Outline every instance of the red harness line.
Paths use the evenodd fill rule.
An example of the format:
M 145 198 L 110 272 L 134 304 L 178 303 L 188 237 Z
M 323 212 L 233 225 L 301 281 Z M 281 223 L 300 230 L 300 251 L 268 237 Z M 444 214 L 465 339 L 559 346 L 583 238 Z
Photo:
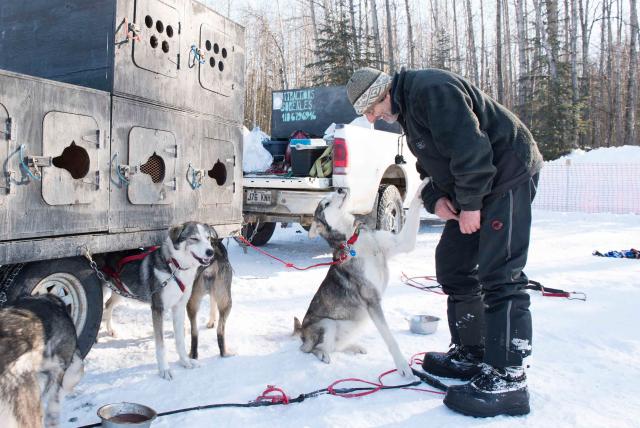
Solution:
M 401 274 L 401 279 L 405 284 L 417 289 L 430 292 L 441 295 L 446 295 L 444 292 L 436 290 L 440 285 L 434 286 L 429 286 L 419 282 L 415 279 L 424 279 L 430 281 L 437 282 L 436 277 L 432 276 L 426 276 L 408 277 L 403 271 Z
M 370 395 L 379 391 L 390 385 L 385 385 L 382 379 L 386 376 L 398 370 L 396 368 L 383 373 L 378 376 L 377 382 L 368 381 L 363 379 L 355 378 L 347 378 L 338 380 L 334 382 L 326 388 L 327 392 L 331 395 L 347 398 L 355 398 Z M 282 389 L 271 385 L 267 385 L 267 389 L 264 390 L 261 395 L 256 398 L 256 401 L 267 401 L 274 403 L 289 404 L 291 400 Z M 357 382 L 368 385 L 373 386 L 372 389 L 360 392 L 342 393 L 336 391 L 336 385 L 340 384 L 345 382 Z M 400 389 L 444 395 L 445 392 L 413 387 L 405 387 Z M 410 366 L 422 363 L 422 359 L 417 357 L 426 353 L 424 352 L 413 355 L 410 360 Z
M 125 265 L 131 262 L 138 261 L 143 259 L 160 248 L 159 246 L 153 246 L 148 248 L 148 250 L 142 253 L 125 257 L 119 260 L 116 266 L 116 269 L 112 269 L 111 267 L 107 266 L 102 267 L 102 271 L 113 280 L 115 286 L 121 291 L 127 294 L 132 294 L 125 286 L 120 278 L 120 275 Z M 177 277 L 174 274 L 173 277 L 182 292 L 184 292 L 186 288 L 183 282 Z M 176 269 L 183 270 L 175 258 L 172 258 L 166 263 L 175 265 Z
M 315 264 L 305 267 L 299 267 L 292 263 L 283 260 L 255 246 L 244 237 L 242 235 L 238 236 L 238 239 L 248 246 L 269 257 L 280 262 L 287 267 L 302 271 L 317 267 L 337 265 L 343 263 L 350 255 L 354 255 L 356 253 L 351 254 L 350 251 L 351 251 L 350 247 L 357 241 L 359 234 L 359 228 L 353 234 L 345 243 L 341 244 L 338 259 L 331 262 L 327 262 Z

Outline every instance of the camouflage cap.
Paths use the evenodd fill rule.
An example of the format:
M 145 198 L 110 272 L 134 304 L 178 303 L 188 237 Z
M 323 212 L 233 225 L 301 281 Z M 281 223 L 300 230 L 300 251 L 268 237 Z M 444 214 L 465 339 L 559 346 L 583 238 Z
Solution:
M 370 107 L 380 100 L 382 96 L 391 84 L 392 80 L 389 75 L 381 71 L 372 68 L 364 67 L 355 71 L 349 80 L 346 86 L 348 97 L 357 114 L 362 115 Z

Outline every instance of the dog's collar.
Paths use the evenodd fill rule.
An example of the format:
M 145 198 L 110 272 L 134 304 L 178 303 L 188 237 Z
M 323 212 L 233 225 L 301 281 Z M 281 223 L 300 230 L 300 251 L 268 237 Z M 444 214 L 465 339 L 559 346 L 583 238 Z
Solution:
M 172 277 L 176 282 L 182 292 L 184 292 L 186 288 L 183 282 L 175 275 L 177 269 L 178 270 L 188 270 L 185 268 L 181 268 L 179 264 L 176 259 L 173 257 L 166 261 L 169 266 L 173 265 L 176 267 L 175 268 L 172 272 L 171 276 L 169 279 L 169 281 Z
M 355 230 L 352 236 L 344 242 L 340 244 L 338 253 L 337 258 L 340 262 L 344 262 L 350 257 L 356 257 L 356 251 L 352 247 L 358 239 L 360 231 L 360 225 L 358 225 Z

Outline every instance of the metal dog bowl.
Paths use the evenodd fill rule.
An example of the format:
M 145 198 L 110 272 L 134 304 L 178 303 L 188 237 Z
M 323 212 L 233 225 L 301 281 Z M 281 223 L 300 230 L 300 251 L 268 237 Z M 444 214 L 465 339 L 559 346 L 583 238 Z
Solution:
M 152 408 L 136 403 L 123 402 L 105 405 L 99 408 L 97 414 L 101 419 L 102 423 L 102 427 L 109 428 L 127 428 L 136 427 L 145 428 L 150 427 L 152 421 L 156 418 L 157 414 Z
M 434 333 L 437 329 L 438 323 L 440 319 L 439 317 L 428 315 L 415 315 L 408 320 L 410 325 L 410 331 L 417 334 L 430 334 Z

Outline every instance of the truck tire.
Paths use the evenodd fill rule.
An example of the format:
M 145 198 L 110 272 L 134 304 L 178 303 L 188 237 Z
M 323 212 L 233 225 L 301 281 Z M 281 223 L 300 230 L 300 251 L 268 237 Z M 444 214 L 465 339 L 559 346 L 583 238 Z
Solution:
M 25 264 L 16 276 L 8 291 L 8 302 L 13 301 L 23 294 L 36 294 L 53 293 L 62 299 L 65 303 L 76 328 L 78 339 L 78 344 L 82 357 L 86 356 L 96 340 L 101 321 L 103 304 L 102 295 L 102 285 L 90 267 L 88 261 L 81 257 L 74 257 L 55 260 L 39 261 Z
M 262 223 L 258 223 L 258 228 L 256 232 L 255 227 L 255 223 L 248 223 L 243 226 L 241 232 L 243 237 L 248 240 L 254 245 L 258 247 L 265 245 L 269 241 L 273 234 L 276 226 L 276 222 L 266 222 Z
M 385 184 L 379 185 L 376 213 L 376 229 L 391 231 L 394 233 L 398 233 L 402 228 L 404 221 L 403 201 L 400 193 L 396 186 Z

